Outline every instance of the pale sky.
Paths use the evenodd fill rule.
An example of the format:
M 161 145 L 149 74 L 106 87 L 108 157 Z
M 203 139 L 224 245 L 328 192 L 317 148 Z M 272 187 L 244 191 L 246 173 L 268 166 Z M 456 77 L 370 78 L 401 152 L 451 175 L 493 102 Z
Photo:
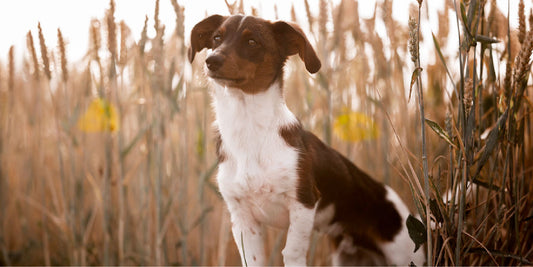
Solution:
M 26 53 L 26 33 L 31 30 L 35 40 L 37 43 L 37 23 L 40 21 L 48 48 L 53 48 L 57 47 L 57 28 L 61 28 L 63 35 L 67 42 L 67 52 L 70 62 L 78 62 L 88 50 L 88 34 L 91 18 L 103 18 L 106 10 L 109 6 L 109 0 L 0 0 L 0 62 L 5 65 L 10 45 L 15 45 L 17 59 Z M 153 17 L 155 0 L 116 0 L 116 22 L 124 20 L 131 29 L 134 39 L 138 40 L 144 23 L 145 15 L 149 16 L 149 36 L 153 36 Z M 224 0 L 178 0 L 179 4 L 185 6 L 185 30 L 186 36 L 194 24 L 204 18 L 206 14 L 228 14 Z M 273 5 L 277 3 L 280 19 L 290 19 L 290 9 L 293 4 L 299 17 L 304 19 L 305 13 L 303 6 L 304 0 L 272 0 L 268 1 L 252 0 L 244 0 L 248 11 L 250 6 L 260 7 L 262 14 L 266 19 L 274 19 Z M 160 0 L 160 21 L 166 25 L 166 35 L 168 36 L 175 26 L 175 13 L 169 0 Z M 393 15 L 397 21 L 403 24 L 407 24 L 409 4 L 417 2 L 413 0 L 394 0 Z M 375 0 L 360 0 L 359 5 L 361 19 L 371 17 L 374 11 Z M 430 6 L 430 13 L 443 7 L 445 1 L 431 0 L 426 0 Z M 516 24 L 516 17 L 518 0 L 511 0 L 511 22 Z M 318 0 L 309 0 L 312 12 L 318 13 Z M 502 12 L 507 13 L 507 0 L 497 0 Z M 377 24 L 376 30 L 381 36 L 384 29 Z M 531 7 L 531 1 L 526 0 L 526 11 Z M 437 31 L 436 23 L 432 23 L 433 31 Z M 430 20 L 435 17 L 430 14 Z M 236 0 L 227 0 L 231 2 Z
M 88 48 L 89 25 L 92 18 L 103 18 L 106 10 L 109 6 L 109 0 L 18 0 L 14 1 L 0 0 L 0 45 L 0 60 L 5 62 L 10 45 L 15 45 L 15 50 L 18 57 L 26 51 L 26 33 L 31 30 L 35 41 L 37 41 L 37 25 L 40 21 L 48 47 L 55 47 L 57 43 L 57 28 L 61 28 L 64 37 L 67 41 L 67 52 L 71 62 L 81 59 Z M 149 37 L 154 35 L 153 28 L 154 0 L 116 0 L 116 21 L 124 20 L 131 30 L 134 38 L 138 41 L 144 23 L 145 15 L 149 16 Z M 185 6 L 185 32 L 188 33 L 194 24 L 204 18 L 206 14 L 228 14 L 224 0 L 178 0 L 179 4 Z M 278 13 L 281 19 L 290 19 L 290 11 L 291 5 L 295 5 L 297 14 L 302 18 L 306 15 L 303 6 L 304 0 L 273 0 L 269 1 L 251 0 L 244 1 L 246 7 L 253 6 L 260 7 L 263 16 L 267 19 L 274 19 L 274 4 L 278 5 Z M 160 0 L 160 19 L 166 26 L 167 34 L 175 28 L 175 13 L 169 0 Z M 372 17 L 375 0 L 359 1 L 361 17 Z M 318 0 L 309 0 L 312 12 L 318 13 Z M 398 5 L 402 0 L 396 2 L 398 6 L 394 11 L 400 17 L 406 13 L 402 11 L 402 6 Z M 235 0 L 229 0 L 230 4 Z

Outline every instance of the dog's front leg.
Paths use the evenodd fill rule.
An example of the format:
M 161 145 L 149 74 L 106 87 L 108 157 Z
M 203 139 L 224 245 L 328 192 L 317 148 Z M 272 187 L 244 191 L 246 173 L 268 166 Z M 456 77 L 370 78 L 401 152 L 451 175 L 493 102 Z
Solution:
M 282 252 L 284 260 L 284 264 L 287 266 L 305 266 L 307 253 L 309 247 L 310 239 L 313 227 L 313 223 L 315 215 L 315 208 L 306 208 L 300 203 L 296 201 L 291 203 L 289 209 L 290 225 L 288 231 L 286 243 L 285 247 Z
M 241 257 L 241 262 L 243 266 L 262 266 L 266 264 L 266 258 L 264 248 L 263 232 L 260 223 L 258 222 L 252 217 L 250 212 L 246 212 L 238 203 L 228 203 L 228 208 L 230 209 L 232 225 L 232 230 L 233 236 Z

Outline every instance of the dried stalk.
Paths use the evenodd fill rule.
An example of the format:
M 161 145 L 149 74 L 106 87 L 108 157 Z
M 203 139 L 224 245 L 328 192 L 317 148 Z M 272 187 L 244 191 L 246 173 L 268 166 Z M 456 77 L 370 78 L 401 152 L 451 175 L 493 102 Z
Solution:
M 418 75 L 416 83 L 417 83 L 417 88 L 419 107 L 420 116 L 421 124 L 422 148 L 422 157 L 423 169 L 424 183 L 425 205 L 426 214 L 425 215 L 426 220 L 427 242 L 427 265 L 433 265 L 432 235 L 431 228 L 431 213 L 429 205 L 430 198 L 429 187 L 429 182 L 426 139 L 425 124 L 424 101 L 422 86 L 422 80 L 420 75 Z M 418 12 L 417 39 L 416 46 L 416 67 L 420 69 L 419 45 L 420 25 L 420 19 L 422 0 L 418 0 L 419 3 Z

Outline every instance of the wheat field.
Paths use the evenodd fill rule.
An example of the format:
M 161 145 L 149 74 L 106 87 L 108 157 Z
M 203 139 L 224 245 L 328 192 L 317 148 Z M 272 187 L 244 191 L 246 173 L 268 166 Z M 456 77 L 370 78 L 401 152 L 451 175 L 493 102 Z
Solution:
M 176 0 L 170 0 L 176 15 L 176 29 L 169 29 L 158 17 L 159 0 L 154 1 L 155 16 L 147 18 L 141 36 L 133 36 L 128 25 L 115 19 L 115 8 L 123 8 L 110 0 L 104 19 L 93 19 L 88 30 L 91 45 L 79 68 L 67 60 L 68 47 L 59 28 L 57 44 L 47 43 L 39 23 L 33 34 L 28 28 L 27 47 L 15 47 L 24 51 L 23 61 L 17 61 L 11 47 L 6 61 L 0 63 L 0 265 L 240 265 L 239 255 L 230 233 L 231 225 L 214 178 L 217 165 L 212 124 L 214 118 L 206 79 L 203 71 L 204 51 L 191 65 L 186 58 L 188 34 L 183 25 L 188 10 Z M 306 9 L 291 9 L 291 18 L 305 29 L 322 62 L 322 70 L 311 76 L 296 57 L 287 62 L 284 85 L 287 104 L 306 128 L 348 157 L 372 176 L 396 189 L 414 213 L 420 214 L 421 220 L 409 226 L 414 240 L 427 254 L 427 265 L 533 265 L 533 153 L 531 115 L 533 109 L 531 57 L 533 46 L 533 10 L 525 10 L 523 0 L 509 2 L 518 6 L 519 28 L 510 28 L 508 15 L 499 10 L 495 0 L 448 0 L 438 15 L 438 30 L 429 37 L 420 35 L 420 30 L 428 27 L 427 6 L 431 1 L 410 1 L 410 20 L 399 24 L 392 15 L 392 0 L 378 1 L 373 18 L 360 18 L 357 0 L 319 1 L 318 13 L 313 13 L 307 0 L 302 0 Z M 314 233 L 307 262 L 311 265 L 329 265 L 332 246 L 324 236 Z M 270 265 L 281 265 L 285 234 L 282 230 L 267 228 L 266 245 Z M 242 1 L 226 2 L 229 14 L 241 13 L 261 16 L 263 10 Z M 148 21 L 153 22 L 156 37 L 147 37 Z M 376 25 L 384 25 L 386 36 L 376 34 Z

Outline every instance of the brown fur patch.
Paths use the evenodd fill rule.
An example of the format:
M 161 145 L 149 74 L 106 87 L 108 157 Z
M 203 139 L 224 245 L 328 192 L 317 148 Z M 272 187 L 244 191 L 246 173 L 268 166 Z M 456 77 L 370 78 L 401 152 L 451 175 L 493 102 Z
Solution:
M 311 179 L 310 171 L 312 167 L 312 163 L 311 158 L 304 155 L 300 154 L 298 160 L 298 173 L 299 177 L 297 189 L 297 195 L 298 201 L 308 208 L 313 208 L 315 204 L 320 197 L 320 193 L 316 186 L 315 180 Z M 298 149 L 301 153 L 303 151 L 299 149 L 304 147 L 303 141 L 301 137 L 302 129 L 300 124 L 292 124 L 294 125 L 289 125 L 280 129 L 280 134 L 287 144 Z
M 222 85 L 240 89 L 249 94 L 255 94 L 265 90 L 276 81 L 281 81 L 283 74 L 283 67 L 287 58 L 294 54 L 299 54 L 309 72 L 315 73 L 320 69 L 321 63 L 302 30 L 296 25 L 283 22 L 272 22 L 256 17 L 237 15 L 226 17 L 215 15 L 205 19 L 196 25 L 191 32 L 191 47 L 189 51 L 189 59 L 192 61 L 196 52 L 200 51 L 204 48 L 212 48 L 213 50 L 209 57 L 214 64 L 208 64 L 208 75 Z
M 191 45 L 188 50 L 188 56 L 190 63 L 195 59 L 195 54 L 205 48 L 212 48 L 212 43 L 211 38 L 213 33 L 222 23 L 227 17 L 219 15 L 212 15 L 195 25 L 191 31 Z
M 302 129 L 301 124 L 295 124 L 280 129 L 280 134 L 289 145 L 294 147 L 300 151 L 299 168 L 298 200 L 308 207 L 312 207 L 320 197 L 319 211 L 332 203 L 336 209 L 330 224 L 336 223 L 342 227 L 343 231 L 339 236 L 332 236 L 334 242 L 342 240 L 342 236 L 351 236 L 354 246 L 358 246 L 378 254 L 382 253 L 377 246 L 377 242 L 392 241 L 401 228 L 402 224 L 401 218 L 394 205 L 386 199 L 387 192 L 384 186 L 371 178 L 338 152 L 325 145 L 313 134 Z

